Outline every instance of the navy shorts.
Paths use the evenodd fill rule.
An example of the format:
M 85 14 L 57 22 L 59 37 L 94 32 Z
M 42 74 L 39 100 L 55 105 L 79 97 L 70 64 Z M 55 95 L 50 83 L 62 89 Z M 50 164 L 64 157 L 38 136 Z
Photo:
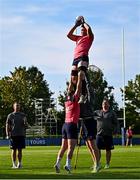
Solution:
M 97 126 L 96 121 L 92 118 L 84 120 L 84 122 L 85 128 L 84 128 L 86 132 L 84 133 L 83 131 L 83 139 L 87 140 L 91 140 L 96 139 L 97 128 L 95 127 Z
M 73 123 L 64 123 L 62 129 L 62 138 L 65 139 L 77 139 L 78 137 L 78 135 L 77 124 Z
M 132 136 L 128 136 L 128 139 L 131 140 L 132 138 Z
M 13 149 L 21 149 L 25 148 L 25 137 L 23 136 L 12 136 L 10 139 L 10 148 Z
M 72 65 L 74 66 L 78 66 L 79 62 L 83 62 L 81 61 L 86 62 L 87 62 L 87 66 L 89 62 L 89 60 L 88 56 L 82 56 L 80 57 L 79 57 L 73 60 L 73 61 Z M 81 64 L 81 66 L 82 66 L 82 65 Z
M 96 138 L 96 142 L 98 149 L 103 149 L 110 150 L 114 149 L 113 138 L 112 136 L 105 136 L 97 135 Z

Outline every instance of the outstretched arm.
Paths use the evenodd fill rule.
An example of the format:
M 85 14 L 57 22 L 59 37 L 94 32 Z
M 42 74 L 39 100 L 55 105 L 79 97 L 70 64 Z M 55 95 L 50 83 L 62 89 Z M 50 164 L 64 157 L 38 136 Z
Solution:
M 94 35 L 90 26 L 85 22 L 83 22 L 82 26 L 85 27 L 86 31 L 87 29 L 87 35 L 94 39 Z
M 78 36 L 76 35 L 74 35 L 74 33 L 75 29 L 79 26 L 75 24 L 70 30 L 67 35 L 68 38 L 74 41 L 76 41 Z
M 81 19 L 79 20 L 80 19 L 76 19 L 75 25 L 71 28 L 67 35 L 68 38 L 74 41 L 76 41 L 79 36 L 75 35 L 74 36 L 74 32 L 78 26 L 80 26 L 82 23 Z M 83 20 L 84 20 L 84 19 L 83 18 Z

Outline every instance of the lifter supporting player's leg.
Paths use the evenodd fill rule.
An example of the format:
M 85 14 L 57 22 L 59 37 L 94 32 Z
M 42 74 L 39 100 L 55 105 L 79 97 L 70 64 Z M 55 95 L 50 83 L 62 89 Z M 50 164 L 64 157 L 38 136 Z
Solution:
M 68 93 L 69 95 L 73 93 L 74 92 L 75 92 L 77 84 L 78 76 L 78 71 L 77 66 L 72 66 L 71 76 L 68 87 Z
M 84 80 L 85 76 L 85 74 L 83 70 L 81 70 L 78 72 L 78 76 L 77 87 L 75 93 L 76 95 L 80 96 L 82 87 L 82 81 Z

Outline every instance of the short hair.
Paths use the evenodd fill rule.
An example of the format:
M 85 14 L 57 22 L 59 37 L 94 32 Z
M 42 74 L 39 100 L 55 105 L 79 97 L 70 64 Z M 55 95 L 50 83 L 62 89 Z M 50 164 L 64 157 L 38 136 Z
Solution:
M 17 101 L 16 101 L 12 104 L 14 105 L 15 104 L 19 104 L 19 105 L 21 104 Z
M 17 106 L 20 106 L 20 103 L 16 101 L 13 103 L 13 107 L 14 107 L 16 103 Z
M 107 101 L 109 104 L 109 99 L 106 97 L 104 97 L 103 101 Z

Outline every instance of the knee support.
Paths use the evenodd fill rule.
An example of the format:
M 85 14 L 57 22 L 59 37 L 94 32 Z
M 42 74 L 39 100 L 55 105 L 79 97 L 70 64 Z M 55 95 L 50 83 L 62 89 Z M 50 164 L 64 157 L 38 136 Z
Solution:
M 71 76 L 78 76 L 78 70 L 72 70 L 71 72 Z
M 87 67 L 83 66 L 79 66 L 81 67 L 78 67 L 78 71 L 84 71 L 85 74 L 87 71 Z

